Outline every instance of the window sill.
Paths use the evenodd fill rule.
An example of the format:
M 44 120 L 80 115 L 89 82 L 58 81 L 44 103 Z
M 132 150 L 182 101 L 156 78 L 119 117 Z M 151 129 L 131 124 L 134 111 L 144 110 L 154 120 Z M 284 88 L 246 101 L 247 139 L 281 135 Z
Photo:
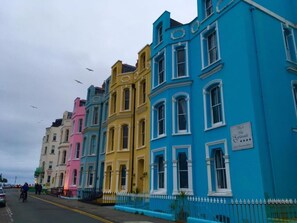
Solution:
M 177 191 L 174 191 L 172 195 L 175 196 L 181 195 L 181 193 L 183 193 L 188 196 L 193 196 L 194 194 L 192 190 L 186 189 L 181 189 Z
M 220 192 L 212 191 L 214 192 L 209 192 L 207 196 L 212 197 L 231 197 L 233 196 L 231 191 Z
M 152 90 L 155 90 L 162 87 L 164 84 L 165 86 L 166 80 L 163 81 L 163 82 L 155 86 L 154 85 Z
M 180 136 L 187 135 L 191 135 L 191 132 L 178 132 L 176 133 L 172 133 L 173 136 Z
M 142 145 L 144 146 L 137 147 L 137 150 L 141 150 L 146 148 L 146 145 Z
M 224 63 L 220 60 L 222 59 L 220 59 L 206 67 L 203 68 L 202 71 L 201 75 L 199 75 L 200 79 L 204 79 L 218 72 L 223 69 Z
M 213 14 L 214 16 L 214 12 L 212 12 L 212 13 L 204 18 L 201 22 L 201 25 L 203 23 L 211 17 L 212 17 Z
M 160 190 L 153 190 L 149 193 L 152 195 L 166 195 L 167 193 L 168 192 L 164 189 Z
M 226 126 L 226 123 L 222 123 L 220 124 L 219 124 L 212 126 L 208 128 L 205 128 L 204 130 L 205 132 L 208 131 L 222 127 Z
M 181 77 L 179 77 L 175 75 L 172 79 L 173 80 L 177 80 L 189 78 L 189 75 L 179 76 Z
M 287 59 L 287 65 L 286 70 L 291 73 L 295 73 L 296 75 L 297 71 L 297 62 L 289 61 Z
M 164 41 L 161 41 L 157 43 L 154 47 L 154 49 L 155 49 L 160 46 L 163 42 Z
M 166 137 L 168 135 L 164 134 L 166 135 L 162 135 L 155 138 L 152 138 L 151 141 L 153 141 L 161 139 Z

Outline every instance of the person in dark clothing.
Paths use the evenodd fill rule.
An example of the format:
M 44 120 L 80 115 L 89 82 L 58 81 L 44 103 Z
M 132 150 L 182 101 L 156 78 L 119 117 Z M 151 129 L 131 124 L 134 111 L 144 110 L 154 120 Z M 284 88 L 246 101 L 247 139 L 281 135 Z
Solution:
M 39 193 L 38 192 L 39 184 L 37 182 L 35 185 L 35 194 Z
M 40 184 L 38 184 L 38 193 L 40 196 L 42 189 L 42 185 Z
M 24 196 L 24 200 L 28 199 L 27 198 L 27 193 L 29 189 L 28 183 L 26 182 L 21 188 L 21 193 L 20 198 L 21 198 L 23 194 Z

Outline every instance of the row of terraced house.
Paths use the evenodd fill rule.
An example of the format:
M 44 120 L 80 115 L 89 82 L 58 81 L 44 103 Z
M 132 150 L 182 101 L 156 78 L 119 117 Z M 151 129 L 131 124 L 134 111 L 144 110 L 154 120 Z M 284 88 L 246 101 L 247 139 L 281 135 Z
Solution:
M 296 46 L 297 26 L 297 2 L 292 0 L 277 0 L 273 1 L 257 0 L 197 0 L 197 17 L 187 24 L 183 24 L 171 18 L 169 12 L 165 11 L 153 24 L 153 42 L 139 51 L 136 66 L 127 65 L 118 60 L 111 68 L 111 73 L 101 87 L 89 86 L 86 100 L 75 99 L 73 112 L 65 112 L 62 119 L 58 119 L 47 129 L 43 141 L 39 168 L 36 175 L 38 182 L 53 188 L 62 187 L 69 195 L 84 199 L 94 194 L 113 195 L 133 193 L 154 196 L 176 196 L 183 194 L 187 197 L 197 198 L 233 200 L 240 199 L 254 199 L 297 198 L 296 184 L 297 180 L 296 164 L 297 150 L 297 54 Z M 217 216 L 215 220 L 227 222 L 237 222 L 228 217 L 221 219 Z M 167 208 L 172 200 L 168 199 L 167 203 L 159 202 Z

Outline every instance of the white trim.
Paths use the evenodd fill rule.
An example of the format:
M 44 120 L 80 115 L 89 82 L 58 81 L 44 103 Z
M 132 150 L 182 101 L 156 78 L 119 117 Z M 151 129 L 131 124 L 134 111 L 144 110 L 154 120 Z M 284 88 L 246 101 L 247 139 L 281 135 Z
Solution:
M 153 74 L 152 77 L 152 89 L 153 89 L 161 85 L 166 82 L 166 48 L 164 48 L 164 49 L 158 52 L 157 55 L 155 55 L 152 59 L 152 64 L 153 62 L 152 66 L 153 68 L 151 72 Z M 159 67 L 155 65 L 157 64 L 156 63 L 163 55 L 164 63 L 164 80 L 163 82 L 159 84 L 157 80 L 157 82 L 155 85 L 155 79 L 157 74 L 156 73 L 156 67 Z
M 294 30 L 287 25 L 289 24 L 283 24 L 282 22 L 281 27 L 283 36 L 284 46 L 286 57 L 287 60 L 293 63 L 297 64 L 297 52 L 295 39 Z M 286 39 L 285 32 L 284 34 L 285 29 L 290 30 L 292 37 L 293 47 L 292 51 L 294 51 L 295 52 L 291 52 L 295 54 L 295 60 L 292 60 L 291 56 L 289 51 L 288 51 L 286 46 L 289 45 L 289 41 Z
M 189 54 L 188 47 L 188 42 L 180 42 L 176 44 L 173 44 L 172 47 L 172 79 L 179 79 L 189 77 L 189 72 L 188 63 L 189 65 L 188 59 L 189 57 L 188 52 Z M 183 47 L 185 51 L 185 72 L 186 72 L 185 76 L 179 77 L 178 78 L 177 71 L 177 67 L 176 60 L 177 62 L 176 55 L 176 49 L 180 47 Z
M 172 146 L 172 159 L 173 167 L 172 165 L 173 171 L 173 195 L 175 195 L 180 194 L 178 193 L 182 191 L 184 192 L 188 195 L 193 195 L 193 179 L 192 162 L 192 152 L 191 145 L 180 145 L 176 146 Z M 188 151 L 188 158 L 187 162 L 188 168 L 188 189 L 179 189 L 178 186 L 178 181 L 177 176 L 178 172 L 177 168 L 176 151 L 180 149 L 187 149 Z
M 179 93 L 175 93 L 172 97 L 172 135 L 180 135 L 189 134 L 191 133 L 191 129 L 190 122 L 191 124 L 190 115 L 190 98 L 188 93 L 186 92 L 177 92 Z M 181 96 L 184 96 L 187 104 L 187 129 L 183 131 L 179 131 L 178 129 L 177 116 L 176 118 L 177 110 L 176 98 Z
M 214 141 L 206 143 L 205 144 L 206 163 L 207 167 L 208 187 L 208 196 L 232 196 L 231 182 L 230 175 L 229 157 L 228 152 L 227 141 L 226 139 L 222 139 L 220 140 Z M 210 157 L 210 148 L 211 146 L 220 145 L 218 144 L 223 144 L 223 148 L 221 148 L 224 153 L 226 177 L 227 189 L 218 189 L 217 186 L 217 182 L 216 185 L 216 189 L 214 192 L 213 187 L 212 176 L 211 172 L 212 174 L 211 168 L 212 170 L 211 163 L 212 157 Z
M 160 148 L 159 148 L 151 150 L 151 157 L 150 161 L 151 175 L 150 173 L 151 179 L 150 177 L 151 187 L 150 194 L 159 194 L 166 195 L 167 193 L 167 160 L 166 151 L 166 147 L 162 147 Z M 156 190 L 154 188 L 154 171 L 155 167 L 154 162 L 154 154 L 159 152 L 163 152 L 164 156 L 164 189 L 160 189 Z
M 162 98 L 158 100 L 152 105 L 151 113 L 152 112 L 151 129 L 151 140 L 160 139 L 158 138 L 166 137 L 166 129 L 167 127 L 166 122 L 167 118 L 166 111 L 166 98 Z M 156 126 L 154 122 L 157 117 L 155 117 L 156 108 L 156 105 L 161 104 L 161 103 L 164 104 L 164 120 L 165 118 L 164 125 L 164 134 L 160 135 L 158 133 L 158 123 L 157 126 Z M 157 131 L 156 134 L 156 137 L 154 133 L 154 132 Z M 157 130 L 156 129 L 157 127 Z
M 200 42 L 201 52 L 202 66 L 202 70 L 203 70 L 216 63 L 221 60 L 220 49 L 219 32 L 218 25 L 218 21 L 215 22 L 207 26 L 200 34 Z M 210 30 L 214 30 L 216 33 L 216 34 L 217 54 L 217 60 L 212 62 L 213 63 L 209 63 L 209 58 L 207 61 L 207 65 L 205 62 L 205 51 L 208 50 L 208 46 L 204 44 L 205 40 L 207 43 L 207 37 L 209 36 L 208 34 Z M 208 57 L 208 53 L 207 51 L 207 55 Z
M 224 106 L 224 101 L 223 88 L 223 84 L 221 79 L 214 79 L 206 84 L 203 89 L 203 97 L 204 115 L 204 131 L 206 131 L 220 127 L 225 126 L 226 124 Z M 212 123 L 212 118 L 209 110 L 211 110 L 211 108 L 208 108 L 207 105 L 208 97 L 210 97 L 208 88 L 213 84 L 217 84 L 220 88 L 221 99 L 222 115 L 222 121 L 218 123 Z M 209 119 L 211 119 L 210 124 L 209 123 Z

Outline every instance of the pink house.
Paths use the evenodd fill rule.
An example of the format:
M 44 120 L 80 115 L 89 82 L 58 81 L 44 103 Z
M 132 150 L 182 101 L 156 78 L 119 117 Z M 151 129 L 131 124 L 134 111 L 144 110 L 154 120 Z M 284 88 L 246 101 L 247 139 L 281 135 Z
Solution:
M 64 188 L 64 194 L 71 197 L 77 197 L 77 189 L 79 182 L 79 173 L 81 153 L 82 149 L 83 133 L 85 113 L 85 105 L 86 101 L 79 98 L 74 99 L 74 108 L 72 116 L 72 128 L 70 136 L 70 146 L 66 164 L 67 166 L 66 170 L 66 174 Z

